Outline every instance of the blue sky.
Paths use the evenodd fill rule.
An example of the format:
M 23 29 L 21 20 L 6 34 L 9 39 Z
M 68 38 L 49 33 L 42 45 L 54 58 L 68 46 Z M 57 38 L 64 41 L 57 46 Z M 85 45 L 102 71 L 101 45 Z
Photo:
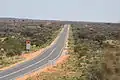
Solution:
M 66 20 L 70 20 L 85 21 L 89 21 L 106 22 L 120 22 L 120 0 L 0 0 L 0 17 L 10 17 L 23 18 L 40 19 L 49 19 Z

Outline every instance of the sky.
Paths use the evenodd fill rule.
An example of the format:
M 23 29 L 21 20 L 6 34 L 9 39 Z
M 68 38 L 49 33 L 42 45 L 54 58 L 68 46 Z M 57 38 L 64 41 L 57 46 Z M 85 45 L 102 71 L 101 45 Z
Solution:
M 103 22 L 120 22 L 120 0 L 0 0 L 0 17 L 4 17 L 21 18 L 37 19 L 50 20 L 62 20 L 79 21 L 86 21 Z

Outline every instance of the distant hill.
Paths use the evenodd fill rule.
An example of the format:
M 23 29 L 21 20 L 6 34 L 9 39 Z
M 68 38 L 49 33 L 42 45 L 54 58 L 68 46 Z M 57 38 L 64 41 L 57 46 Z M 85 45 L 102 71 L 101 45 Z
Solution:
M 120 24 L 120 23 L 114 23 L 100 22 L 94 22 L 80 21 L 69 21 L 55 20 L 45 20 L 33 19 L 29 19 L 15 18 L 0 18 L 0 23 L 3 22 L 8 23 L 12 23 L 16 22 L 17 23 L 36 23 L 34 24 L 38 23 L 45 24 L 48 22 L 54 23 L 67 24 L 95 24 L 93 23 L 102 24 Z

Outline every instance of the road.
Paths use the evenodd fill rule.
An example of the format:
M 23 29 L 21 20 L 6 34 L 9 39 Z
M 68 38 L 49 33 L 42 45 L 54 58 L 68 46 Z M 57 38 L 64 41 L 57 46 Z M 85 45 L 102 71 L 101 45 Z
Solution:
M 58 35 L 59 37 L 55 43 L 56 44 L 54 44 L 49 48 L 45 50 L 42 54 L 33 59 L 29 61 L 27 61 L 23 63 L 16 65 L 16 66 L 6 70 L 0 72 L 0 80 L 14 80 L 19 77 L 24 76 L 26 74 L 30 73 L 34 71 L 38 71 L 36 70 L 41 69 L 45 67 L 46 66 L 53 64 L 55 64 L 56 60 L 60 57 L 65 46 L 65 43 L 67 39 L 68 33 L 68 29 L 69 25 L 64 25 L 64 28 L 62 32 L 60 32 L 62 33 Z

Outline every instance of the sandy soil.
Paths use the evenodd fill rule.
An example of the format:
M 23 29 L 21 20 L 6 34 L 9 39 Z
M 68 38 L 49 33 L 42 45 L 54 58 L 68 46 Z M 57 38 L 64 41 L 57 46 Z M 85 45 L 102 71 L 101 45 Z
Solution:
M 5 70 L 15 66 L 19 64 L 32 59 L 38 56 L 39 54 L 40 56 L 42 52 L 46 49 L 50 47 L 56 42 L 59 37 L 58 35 L 53 42 L 48 46 L 39 50 L 34 52 L 21 55 L 20 57 L 25 58 L 24 60 L 11 65 L 0 69 L 1 70 Z M 63 27 L 61 31 L 59 34 L 61 34 L 63 31 Z

